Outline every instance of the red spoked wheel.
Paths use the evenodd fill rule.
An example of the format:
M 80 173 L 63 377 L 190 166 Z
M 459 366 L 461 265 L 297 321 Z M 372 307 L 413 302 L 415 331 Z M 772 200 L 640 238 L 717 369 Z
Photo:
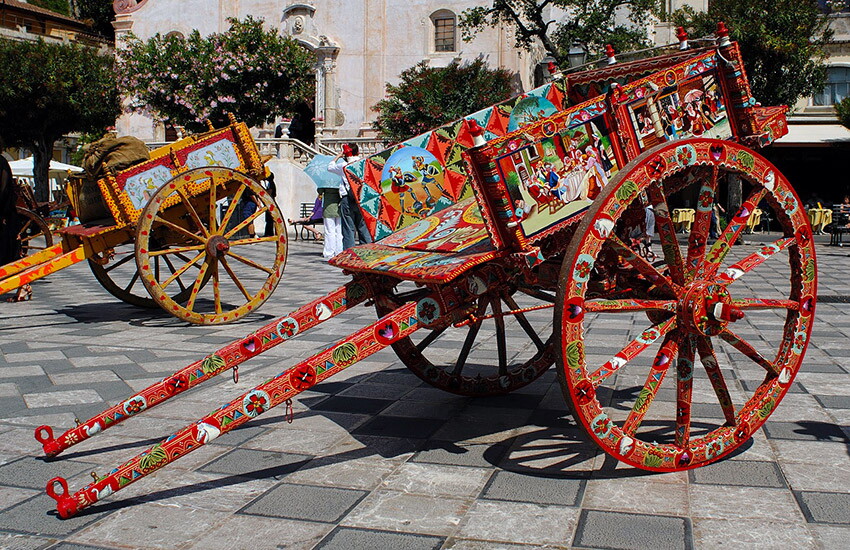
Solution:
M 431 386 L 460 395 L 479 397 L 507 394 L 533 382 L 554 364 L 551 304 L 555 296 L 536 289 L 510 287 L 488 288 L 482 278 L 472 275 L 453 284 L 468 285 L 473 297 L 469 305 L 472 316 L 463 326 L 454 326 L 449 322 L 439 323 L 392 344 L 392 348 L 406 367 Z M 401 296 L 382 296 L 376 302 L 377 314 L 382 317 L 405 302 Z M 438 303 L 426 304 L 427 299 L 419 303 L 439 308 Z
M 562 388 L 579 424 L 606 453 L 633 466 L 657 472 L 693 468 L 718 460 L 746 443 L 781 401 L 799 369 L 808 344 L 816 300 L 816 258 L 808 216 L 786 178 L 767 159 L 737 143 L 699 138 L 665 144 L 645 152 L 619 172 L 586 214 L 565 256 L 556 306 L 557 361 Z M 635 253 L 626 237 L 635 219 L 645 215 L 644 203 L 652 203 L 665 266 L 656 267 Z M 759 203 L 770 206 L 783 230 L 780 238 L 759 246 L 734 246 Z M 711 244 L 712 205 L 740 181 L 743 203 Z M 668 213 L 676 206 L 696 203 L 695 222 L 687 241 L 676 234 Z

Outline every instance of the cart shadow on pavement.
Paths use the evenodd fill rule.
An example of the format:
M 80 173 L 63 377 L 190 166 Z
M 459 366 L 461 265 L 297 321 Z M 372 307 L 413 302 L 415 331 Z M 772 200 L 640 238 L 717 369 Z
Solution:
M 56 313 L 65 316 L 73 320 L 65 324 L 86 324 L 110 322 L 126 322 L 129 326 L 140 327 L 156 327 L 175 328 L 193 326 L 189 323 L 173 316 L 161 308 L 145 308 L 118 302 L 116 303 L 105 303 L 70 305 L 66 305 L 56 309 Z M 227 325 L 237 327 L 244 324 L 267 323 L 276 317 L 266 313 L 254 312 Z M 202 303 L 202 299 L 197 302 Z
M 291 459 L 276 466 L 251 470 L 251 463 L 245 464 L 245 471 L 198 483 L 157 490 L 121 500 L 102 502 L 82 511 L 81 516 L 115 511 L 129 507 L 236 485 L 252 480 L 273 479 L 283 482 L 288 474 L 375 456 L 388 459 L 412 453 L 410 460 L 421 463 L 460 464 L 479 455 L 479 467 L 489 467 L 536 478 L 571 479 L 578 480 L 628 478 L 658 475 L 657 473 L 629 467 L 602 453 L 577 425 L 566 409 L 556 410 L 537 408 L 532 411 L 517 409 L 518 414 L 502 413 L 511 409 L 492 407 L 492 411 L 500 411 L 499 418 L 469 423 L 468 418 L 486 408 L 479 403 L 492 403 L 504 397 L 475 399 L 456 396 L 450 396 L 459 406 L 457 412 L 445 420 L 431 420 L 442 425 L 426 439 L 412 439 L 400 436 L 382 437 L 361 429 L 364 425 L 346 431 L 363 447 L 333 454 L 314 456 L 281 452 Z M 337 423 L 332 412 L 320 408 L 320 404 L 329 398 L 324 396 L 311 396 L 300 400 L 308 409 L 294 413 L 293 426 L 310 417 L 323 416 Z M 64 458 L 82 458 L 103 452 L 144 447 L 159 443 L 162 437 L 63 455 Z M 238 433 L 241 429 L 280 426 L 287 421 L 287 414 L 275 414 L 236 428 L 233 432 Z M 661 440 L 666 439 L 669 426 L 646 422 L 651 432 Z M 347 379 L 353 386 L 366 381 L 372 373 Z M 430 404 L 436 417 L 447 402 L 435 401 Z M 403 398 L 390 399 L 384 410 L 404 402 Z M 221 457 L 216 457 L 196 469 L 201 472 Z M 743 452 L 752 445 L 751 440 L 735 453 Z M 373 412 L 366 423 L 383 416 Z M 244 449 L 238 445 L 223 456 Z M 286 432 L 281 430 L 280 437 L 286 437 Z

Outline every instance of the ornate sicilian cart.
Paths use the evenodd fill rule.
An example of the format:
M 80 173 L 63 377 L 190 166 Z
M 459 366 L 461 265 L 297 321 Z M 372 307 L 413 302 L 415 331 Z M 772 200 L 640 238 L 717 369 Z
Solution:
M 281 278 L 285 263 L 287 246 L 285 226 L 275 203 L 258 182 L 268 174 L 246 125 L 232 121 L 228 126 L 192 136 L 152 151 L 149 160 L 117 172 L 108 171 L 102 179 L 72 178 L 66 190 L 81 223 L 58 230 L 62 242 L 53 245 L 49 230 L 45 234 L 47 247 L 16 262 L 0 267 L 0 293 L 5 292 L 87 259 L 95 277 L 107 291 L 123 301 L 143 307 L 160 306 L 178 318 L 197 324 L 216 324 L 234 321 L 260 306 L 271 294 Z M 246 231 L 257 217 L 270 212 L 275 225 L 273 237 L 255 237 Z
M 721 459 L 746 443 L 779 403 L 800 367 L 812 327 L 816 288 L 815 252 L 807 217 L 787 179 L 751 147 L 766 145 L 786 131 L 783 107 L 759 107 L 751 97 L 737 46 L 724 39 L 721 44 L 554 78 L 547 85 L 347 166 L 347 175 L 377 242 L 348 250 L 331 261 L 351 275 L 352 281 L 230 344 L 57 437 L 45 425 L 35 434 L 48 457 L 280 344 L 361 303 L 374 304 L 379 318 L 175 433 L 71 495 L 64 478 L 51 479 L 46 490 L 57 502 L 60 516 L 67 517 L 207 443 L 389 345 L 401 361 L 428 384 L 455 393 L 478 396 L 510 393 L 532 382 L 553 365 L 577 422 L 607 454 L 636 467 L 660 472 L 694 468 Z M 776 241 L 753 249 L 732 247 L 759 201 L 766 201 L 776 212 L 783 231 Z M 709 243 L 712 203 L 740 183 L 743 203 L 713 244 Z M 648 206 L 652 206 L 663 259 L 653 264 L 634 252 L 628 237 L 645 226 Z M 677 236 L 668 213 L 688 201 L 696 207 L 694 226 L 688 238 Z M 784 258 L 786 279 L 762 286 L 758 266 Z M 754 295 L 770 285 L 772 296 Z

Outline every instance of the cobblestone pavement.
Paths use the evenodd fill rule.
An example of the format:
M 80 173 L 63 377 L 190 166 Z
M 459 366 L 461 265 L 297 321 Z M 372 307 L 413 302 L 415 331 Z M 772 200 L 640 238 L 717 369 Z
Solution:
M 850 378 L 848 374 L 850 259 L 846 250 L 819 245 L 820 285 L 817 319 L 807 357 L 793 389 L 744 451 L 707 468 L 672 474 L 653 474 L 611 463 L 583 435 L 569 416 L 553 369 L 511 397 L 475 400 L 446 394 L 426 385 L 404 368 L 391 350 L 385 350 L 298 397 L 291 425 L 283 408 L 275 409 L 67 521 L 56 518 L 54 502 L 44 494 L 45 481 L 59 474 L 67 478 L 72 492 L 86 484 L 91 471 L 103 473 L 295 362 L 374 318 L 370 308 L 359 307 L 242 365 L 238 384 L 227 374 L 70 449 L 54 462 L 42 459 L 32 428 L 47 423 L 60 432 L 138 390 L 346 281 L 342 274 L 322 263 L 318 245 L 294 242 L 282 284 L 258 313 L 234 325 L 215 327 L 189 326 L 165 314 L 119 303 L 100 288 L 86 265 L 74 266 L 36 283 L 32 302 L 0 305 L 0 547 L 25 549 L 170 548 L 376 548 L 381 549 L 472 548 L 846 548 L 850 539 Z M 730 379 L 738 390 L 754 382 L 739 356 L 729 355 Z M 786 278 L 778 265 L 767 263 L 750 286 L 771 285 Z M 601 327 L 624 341 L 640 327 L 637 321 L 631 328 Z M 741 333 L 756 333 L 753 324 L 741 326 Z M 746 244 L 735 251 L 748 254 L 755 248 Z

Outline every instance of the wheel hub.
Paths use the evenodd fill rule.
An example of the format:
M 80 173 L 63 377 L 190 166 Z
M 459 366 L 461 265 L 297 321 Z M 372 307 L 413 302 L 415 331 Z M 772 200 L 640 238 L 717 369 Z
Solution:
M 214 235 L 206 242 L 206 251 L 210 256 L 221 257 L 225 255 L 230 250 L 230 245 L 227 239 L 220 235 Z
M 744 314 L 740 309 L 733 306 L 731 296 L 726 285 L 704 281 L 694 281 L 688 285 L 678 305 L 678 312 L 679 326 L 691 333 L 712 336 L 719 334 L 728 324 L 743 318 Z

